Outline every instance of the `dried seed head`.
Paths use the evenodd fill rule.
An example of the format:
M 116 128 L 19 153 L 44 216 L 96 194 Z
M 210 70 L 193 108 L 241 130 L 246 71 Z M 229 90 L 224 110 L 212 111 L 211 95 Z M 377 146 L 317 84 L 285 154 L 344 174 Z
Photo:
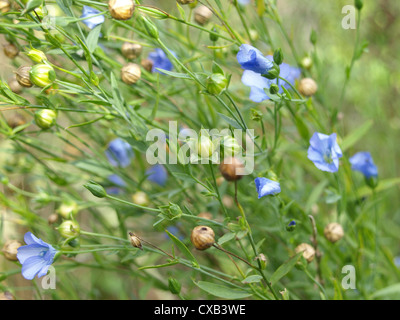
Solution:
M 133 247 L 138 248 L 141 250 L 143 250 L 141 240 L 135 235 L 131 232 L 129 232 L 130 240 Z
M 4 245 L 2 250 L 4 254 L 5 258 L 11 261 L 16 261 L 18 260 L 17 257 L 18 248 L 22 246 L 22 243 L 16 240 L 8 240 Z
M 152 72 L 153 66 L 154 65 L 153 61 L 152 61 L 148 59 L 143 59 L 141 62 L 142 67 L 149 72 Z
M 33 85 L 33 84 L 30 79 L 30 73 L 31 67 L 27 66 L 22 66 L 18 68 L 16 72 L 16 79 L 19 84 L 24 87 L 32 87 Z
M 299 84 L 299 92 L 303 95 L 307 97 L 313 96 L 317 91 L 318 90 L 318 86 L 316 82 L 313 79 L 309 78 L 305 78 L 301 80 Z
M 16 57 L 19 53 L 19 49 L 13 44 L 9 43 L 5 45 L 3 45 L 4 54 L 9 58 L 12 59 Z
M 131 18 L 133 14 L 135 7 L 134 1 L 132 0 L 110 0 L 109 3 L 109 11 L 111 15 L 114 19 L 121 20 L 127 20 Z
M 331 223 L 327 225 L 324 230 L 324 234 L 327 240 L 333 243 L 337 242 L 338 241 L 343 238 L 344 234 L 344 231 L 341 225 L 337 223 Z
M 18 113 L 16 113 L 11 117 L 9 118 L 7 122 L 9 126 L 13 129 L 17 127 L 25 124 L 26 123 L 26 119 L 25 118 L 22 114 Z
M 225 158 L 223 162 L 221 163 L 219 168 L 221 173 L 226 180 L 229 181 L 236 181 L 242 178 L 243 176 L 241 172 L 244 168 L 243 162 L 238 159 L 239 158 L 233 157 L 228 157 L 230 158 Z
M 50 225 L 55 224 L 58 220 L 59 217 L 58 214 L 54 214 L 56 213 L 52 214 L 48 217 L 48 224 Z
M 211 247 L 215 242 L 215 234 L 213 230 L 209 227 L 207 226 L 198 226 L 193 229 L 193 230 L 191 234 L 191 241 L 197 250 L 205 250 Z
M 298 253 L 303 252 L 303 256 L 309 263 L 313 260 L 315 256 L 315 252 L 314 248 L 310 245 L 306 243 L 303 243 L 301 244 L 295 248 L 295 252 Z
M 10 4 L 9 1 L 5 0 L 0 0 L 0 12 L 4 13 L 8 12 L 10 8 Z
M 131 85 L 135 83 L 140 79 L 141 75 L 141 70 L 139 64 L 129 63 L 128 64 L 124 66 L 121 70 L 121 77 L 122 81 L 129 85 Z
M 207 7 L 203 5 L 201 5 L 194 10 L 194 16 L 195 22 L 202 26 L 206 24 L 211 18 L 213 14 L 211 10 Z
M 138 58 L 141 55 L 142 51 L 142 46 L 139 44 L 132 43 L 128 42 L 126 42 L 122 45 L 121 49 L 123 56 L 128 59 L 131 60 Z

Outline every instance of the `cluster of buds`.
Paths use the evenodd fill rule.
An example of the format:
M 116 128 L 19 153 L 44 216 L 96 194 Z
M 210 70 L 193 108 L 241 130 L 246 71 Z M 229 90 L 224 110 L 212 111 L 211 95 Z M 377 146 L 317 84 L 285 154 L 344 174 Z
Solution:
M 139 65 L 137 64 L 131 63 L 127 63 L 121 70 L 121 78 L 123 82 L 129 85 L 135 84 L 140 78 L 141 76 L 141 69 Z
M 117 20 L 127 20 L 131 18 L 134 12 L 135 6 L 134 1 L 132 0 L 110 0 L 108 6 L 109 4 L 109 11 L 112 17 L 113 18 Z

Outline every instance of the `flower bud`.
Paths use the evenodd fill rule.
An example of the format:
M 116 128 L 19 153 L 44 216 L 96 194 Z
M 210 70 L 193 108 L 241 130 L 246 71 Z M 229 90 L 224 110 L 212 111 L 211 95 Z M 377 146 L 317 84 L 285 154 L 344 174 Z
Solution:
M 84 187 L 90 191 L 94 196 L 101 198 L 103 198 L 107 196 L 107 194 L 104 188 L 99 184 L 91 180 L 89 182 L 84 185 Z
M 279 93 L 280 88 L 276 84 L 272 83 L 270 86 L 269 91 L 271 94 L 275 94 Z
M 303 252 L 303 256 L 309 263 L 313 260 L 315 256 L 315 252 L 314 248 L 310 245 L 306 243 L 303 243 L 301 244 L 295 248 L 295 250 L 296 254 L 302 252 Z
M 48 109 L 43 109 L 36 111 L 34 117 L 36 125 L 41 128 L 41 129 L 46 130 L 50 128 L 56 124 L 57 114 L 54 110 Z
M 216 148 L 213 142 L 208 135 L 200 135 L 200 137 L 196 139 L 197 138 L 192 138 L 188 140 L 188 143 L 192 151 L 194 151 L 200 158 L 205 159 L 210 158 L 213 154 L 214 153 Z
M 127 20 L 131 18 L 133 14 L 135 7 L 134 1 L 132 0 L 110 0 L 109 3 L 109 11 L 112 17 L 113 18 L 117 20 Z
M 134 203 L 138 205 L 145 206 L 147 206 L 149 202 L 149 201 L 148 197 L 146 193 L 142 191 L 139 191 L 132 195 L 133 204 Z
M 78 213 L 78 206 L 76 202 L 72 201 L 66 201 L 62 203 L 58 209 L 58 213 L 65 219 L 70 219 L 75 215 Z
M 146 30 L 148 35 L 153 38 L 156 39 L 160 38 L 159 37 L 159 33 L 157 28 L 154 23 L 150 20 L 143 16 L 142 17 L 142 21 Z
M 355 7 L 359 10 L 361 10 L 363 7 L 363 0 L 355 0 Z
M 194 18 L 195 22 L 202 26 L 206 24 L 209 21 L 213 14 L 211 10 L 207 7 L 203 5 L 201 5 L 194 10 Z
M 133 247 L 138 248 L 141 250 L 143 250 L 141 240 L 135 235 L 131 232 L 129 232 L 130 238 L 131 243 Z
M 126 42 L 122 45 L 121 50 L 123 55 L 126 59 L 131 60 L 138 58 L 141 55 L 142 51 L 142 46 L 139 44 L 132 43 L 128 42 Z
M 234 137 L 230 136 L 224 136 L 222 139 L 221 144 L 223 148 L 223 153 L 225 157 L 231 156 L 231 157 L 241 152 L 242 151 L 242 147 L 240 146 L 238 142 Z
M 47 60 L 47 58 L 45 54 L 41 51 L 33 48 L 27 52 L 27 56 L 33 61 L 37 63 L 41 63 Z
M 176 294 L 180 294 L 181 290 L 181 284 L 174 278 L 170 277 L 168 280 L 168 286 L 171 293 Z
M 32 83 L 40 87 L 45 87 L 51 84 L 55 81 L 56 77 L 56 74 L 54 70 L 50 65 L 46 64 L 37 64 L 32 67 L 30 71 L 30 79 Z
M 303 95 L 307 97 L 313 96 L 317 91 L 318 90 L 318 86 L 316 82 L 313 79 L 309 78 L 305 78 L 301 80 L 299 84 L 299 92 Z
M 12 59 L 16 57 L 19 53 L 19 49 L 13 44 L 9 43 L 5 45 L 3 45 L 3 49 L 4 53 L 8 58 Z
M 8 0 L 0 0 L 0 12 L 4 13 L 8 12 L 10 8 L 10 4 Z
M 18 82 L 15 77 L 13 77 L 8 80 L 8 84 L 10 88 L 13 92 L 18 94 L 22 92 L 22 87 Z
M 13 116 L 8 119 L 7 124 L 13 129 L 19 126 L 26 124 L 26 120 L 24 116 L 23 115 L 19 113 L 15 113 Z
M 141 61 L 141 65 L 146 71 L 151 72 L 152 72 L 153 66 L 154 64 L 152 60 L 148 59 L 144 59 Z
M 279 48 L 275 50 L 273 55 L 273 59 L 274 61 L 277 65 L 281 65 L 283 63 L 283 59 L 284 59 L 283 53 L 281 48 Z
M 225 91 L 228 85 L 228 79 L 222 74 L 219 73 L 215 73 L 211 75 L 206 79 L 206 87 L 207 91 L 211 94 L 218 95 Z
M 192 3 L 196 0 L 175 0 L 180 4 L 185 5 L 191 3 Z
M 141 76 L 141 70 L 139 64 L 129 63 L 128 64 L 124 66 L 121 70 L 121 78 L 123 82 L 129 85 L 135 84 L 140 78 Z
M 344 234 L 344 233 L 343 229 L 341 225 L 337 223 L 331 223 L 327 225 L 324 230 L 324 234 L 326 239 L 331 242 L 334 243 L 338 241 L 343 238 Z
M 17 257 L 18 248 L 22 246 L 22 243 L 16 240 L 8 240 L 4 245 L 2 249 L 4 256 L 7 260 L 13 261 L 17 261 L 18 260 Z
M 16 72 L 16 79 L 19 84 L 24 87 L 32 87 L 33 85 L 30 79 L 30 73 L 31 67 L 27 66 L 20 66 Z
M 80 231 L 80 227 L 78 223 L 75 221 L 71 220 L 67 220 L 63 222 L 62 222 L 60 226 L 57 229 L 61 236 L 68 239 L 69 238 L 75 237 L 79 235 Z
M 243 162 L 237 158 L 235 157 L 230 157 L 224 159 L 219 168 L 221 173 L 226 180 L 229 181 L 235 181 L 239 180 L 243 177 L 242 172 L 244 168 Z
M 191 234 L 191 241 L 195 248 L 199 250 L 205 250 L 211 247 L 215 242 L 215 234 L 213 230 L 210 227 L 206 226 L 198 226 L 193 229 L 193 230 Z
M 313 63 L 312 59 L 309 57 L 308 56 L 304 57 L 301 61 L 301 63 L 300 63 L 303 68 L 308 70 L 312 68 Z
M 210 33 L 209 37 L 211 41 L 215 42 L 218 41 L 219 37 L 216 33 L 218 33 L 218 31 L 216 27 L 215 26 L 210 30 L 214 33 Z
M 273 80 L 279 77 L 280 73 L 280 69 L 278 65 L 274 65 L 266 74 L 262 74 L 262 76 L 270 80 Z
M 289 232 L 291 232 L 295 230 L 296 226 L 296 222 L 294 220 L 292 221 L 286 226 L 286 230 Z

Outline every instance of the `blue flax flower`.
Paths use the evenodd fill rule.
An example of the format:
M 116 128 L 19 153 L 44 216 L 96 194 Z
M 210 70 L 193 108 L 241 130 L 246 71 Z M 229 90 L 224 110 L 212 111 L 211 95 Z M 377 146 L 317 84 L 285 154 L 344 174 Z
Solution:
M 113 175 L 108 176 L 108 180 L 115 186 L 110 187 L 106 189 L 107 193 L 110 194 L 116 195 L 121 193 L 121 188 L 125 187 L 126 185 L 126 184 L 123 179 L 119 176 L 115 174 L 111 174 Z
M 19 247 L 17 251 L 17 257 L 19 261 L 22 265 L 22 274 L 24 278 L 28 280 L 32 280 L 36 276 L 41 277 L 47 274 L 48 269 L 53 262 L 55 255 L 57 251 L 49 244 L 48 244 L 34 236 L 31 232 L 27 232 L 24 237 L 24 240 L 27 245 Z
M 249 70 L 245 70 L 243 74 L 241 79 L 243 84 L 250 87 L 251 89 L 249 98 L 253 101 L 258 103 L 266 100 L 270 99 L 265 90 L 270 88 L 271 84 L 277 84 L 279 88 L 279 93 L 283 93 L 282 85 L 286 89 L 290 89 L 290 85 L 284 81 L 279 79 L 270 80 L 264 77 L 259 73 Z M 293 85 L 295 84 L 295 80 L 300 77 L 301 71 L 299 68 L 293 67 L 283 62 L 280 66 L 280 76 L 286 80 Z M 268 61 L 273 61 L 273 56 L 267 56 Z
M 147 180 L 157 184 L 161 186 L 164 186 L 166 183 L 168 176 L 167 177 L 167 172 L 163 165 L 159 164 L 157 164 L 153 166 L 146 171 L 146 175 L 148 175 Z
M 332 135 L 327 135 L 315 132 L 310 140 L 310 146 L 308 150 L 308 157 L 315 165 L 319 169 L 323 171 L 332 172 L 337 172 L 339 168 L 339 160 L 342 156 L 342 152 L 337 142 L 337 137 L 336 133 L 330 134 Z
M 281 192 L 280 184 L 277 182 L 263 177 L 259 177 L 255 179 L 255 183 L 258 194 L 258 199 L 267 195 L 273 195 L 277 194 Z
M 378 171 L 376 166 L 373 161 L 371 154 L 368 152 L 359 152 L 349 159 L 350 162 L 352 166 L 352 170 L 358 171 L 364 174 L 364 176 L 368 179 L 372 177 L 377 177 L 378 175 Z
M 156 48 L 155 51 L 149 53 L 148 59 L 152 61 L 153 63 L 152 72 L 157 72 L 162 74 L 163 72 L 156 69 L 162 69 L 167 71 L 171 71 L 173 69 L 173 65 L 163 50 L 159 48 Z M 176 55 L 172 50 L 171 52 L 175 57 Z
M 125 167 L 129 166 L 134 155 L 133 151 L 129 143 L 119 138 L 116 138 L 110 142 L 107 149 L 105 153 L 108 159 L 108 160 L 112 166 L 118 166 Z
M 88 6 L 84 6 L 83 9 L 82 14 L 80 18 L 89 18 L 81 21 L 85 24 L 91 29 L 95 28 L 96 26 L 101 24 L 104 23 L 105 19 L 103 15 L 98 16 L 90 18 L 87 17 L 89 17 L 100 13 L 102 12 L 98 10 Z
M 252 71 L 259 74 L 265 74 L 274 66 L 272 60 L 264 56 L 261 51 L 251 46 L 252 45 L 242 44 L 239 51 L 237 55 L 237 59 L 239 63 L 243 69 Z

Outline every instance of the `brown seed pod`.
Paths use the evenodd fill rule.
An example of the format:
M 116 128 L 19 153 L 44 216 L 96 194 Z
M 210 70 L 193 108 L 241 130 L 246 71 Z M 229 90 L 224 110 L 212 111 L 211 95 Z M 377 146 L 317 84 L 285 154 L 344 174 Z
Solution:
M 139 64 L 129 63 L 128 64 L 124 66 L 121 70 L 121 77 L 122 81 L 129 85 L 136 83 L 140 78 L 141 76 L 141 70 Z
M 132 0 L 110 0 L 109 3 L 109 11 L 111 15 L 114 19 L 121 20 L 127 20 L 131 18 L 133 14 L 135 7 L 134 1 Z
M 22 92 L 22 87 L 18 82 L 16 79 L 16 77 L 14 76 L 8 80 L 8 84 L 10 88 L 13 92 L 18 94 Z
M 211 10 L 207 7 L 203 5 L 199 6 L 194 10 L 194 18 L 195 22 L 202 26 L 206 24 L 211 18 L 213 14 Z
M 51 225 L 55 224 L 58 220 L 59 218 L 58 214 L 55 213 L 51 214 L 48 218 L 48 224 Z
M 22 243 L 16 240 L 8 240 L 4 245 L 2 250 L 4 254 L 5 258 L 11 261 L 16 261 L 18 260 L 17 257 L 18 248 L 22 246 Z
M 213 230 L 210 227 L 206 226 L 198 226 L 193 229 L 193 230 L 191 234 L 191 241 L 195 248 L 199 250 L 205 250 L 211 247 L 215 242 L 215 234 Z
M 0 12 L 4 13 L 8 12 L 10 8 L 10 4 L 9 1 L 5 0 L 0 0 Z
M 131 243 L 133 247 L 138 248 L 141 250 L 143 250 L 141 240 L 135 235 L 131 232 L 129 232 L 130 238 Z
M 3 49 L 4 53 L 8 58 L 12 59 L 16 57 L 19 53 L 19 49 L 13 44 L 11 43 L 7 43 L 9 44 L 3 45 Z
M 143 59 L 141 62 L 142 67 L 149 72 L 152 72 L 153 67 L 154 63 L 149 59 Z
M 131 60 L 138 58 L 141 55 L 143 47 L 139 44 L 132 43 L 128 42 L 126 42 L 122 45 L 121 49 L 123 56 L 128 59 Z
M 16 79 L 19 84 L 24 87 L 32 87 L 33 85 L 31 81 L 30 80 L 30 73 L 31 67 L 27 66 L 22 66 L 18 68 L 16 72 Z
M 230 158 L 225 158 L 223 162 L 221 163 L 219 168 L 221 173 L 226 180 L 229 181 L 236 181 L 242 178 L 244 176 L 238 173 L 243 170 L 244 166 L 242 161 L 235 157 L 228 157 Z
M 295 248 L 295 250 L 296 254 L 302 252 L 303 252 L 303 257 L 310 263 L 314 258 L 316 253 L 313 247 L 310 245 L 306 243 L 303 243 L 301 244 Z
M 331 223 L 327 225 L 324 230 L 324 234 L 327 240 L 333 243 L 337 242 L 338 241 L 343 238 L 344 234 L 344 231 L 341 225 L 337 223 Z
M 7 124 L 13 129 L 17 127 L 25 124 L 26 123 L 26 119 L 25 118 L 22 114 L 18 113 L 15 113 L 14 115 L 7 120 Z
M 313 79 L 309 78 L 305 78 L 301 80 L 299 84 L 299 92 L 303 95 L 307 97 L 313 96 L 317 91 L 318 90 L 318 86 L 316 82 Z

